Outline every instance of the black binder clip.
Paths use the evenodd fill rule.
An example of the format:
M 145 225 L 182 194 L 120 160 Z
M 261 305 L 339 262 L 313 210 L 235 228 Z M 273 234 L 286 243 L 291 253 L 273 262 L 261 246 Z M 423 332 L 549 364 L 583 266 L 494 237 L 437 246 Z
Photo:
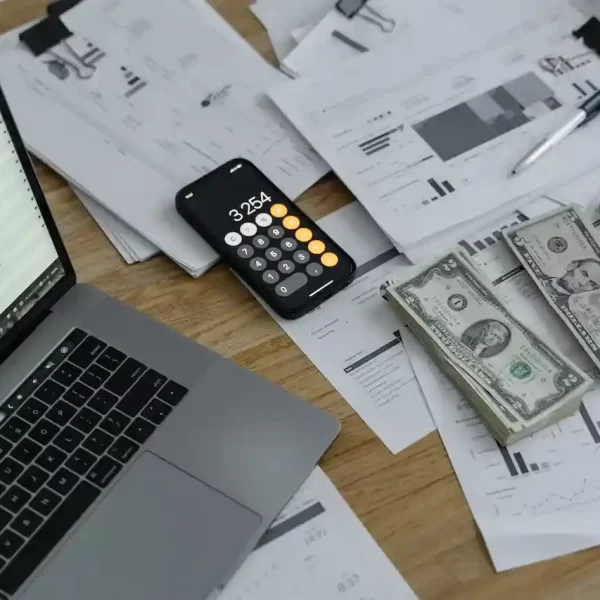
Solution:
M 586 46 L 595 52 L 600 55 L 600 22 L 595 16 L 586 22 L 583 26 L 573 32 L 574 37 L 581 40 Z
M 377 27 L 384 33 L 388 34 L 394 32 L 396 25 L 396 20 L 390 17 L 387 17 L 373 7 L 369 5 L 369 0 L 338 0 L 336 7 L 337 11 L 349 19 L 358 17 Z
M 32 27 L 22 32 L 19 36 L 20 41 L 37 57 L 46 54 L 50 57 L 45 63 L 52 72 L 60 79 L 66 79 L 71 69 L 79 79 L 90 79 L 96 71 L 96 66 L 87 62 L 84 56 L 79 55 L 68 41 L 74 35 L 57 16 L 49 16 Z M 62 49 L 62 54 L 57 51 Z

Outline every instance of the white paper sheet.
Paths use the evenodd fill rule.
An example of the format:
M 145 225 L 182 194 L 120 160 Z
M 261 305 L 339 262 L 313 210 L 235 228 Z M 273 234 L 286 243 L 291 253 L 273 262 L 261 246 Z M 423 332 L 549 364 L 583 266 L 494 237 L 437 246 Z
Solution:
M 259 545 L 219 596 L 219 600 L 377 600 L 416 600 L 416 596 L 358 519 L 322 470 L 317 467 L 262 539 Z
M 350 60 L 362 53 L 376 49 L 405 35 L 412 28 L 427 29 L 432 19 L 445 21 L 448 28 L 454 27 L 454 21 L 465 19 L 465 14 L 472 10 L 477 11 L 484 2 L 468 3 L 463 0 L 456 0 L 451 3 L 441 0 L 422 0 L 406 2 L 399 2 L 395 0 L 369 0 L 353 19 L 349 19 L 333 7 L 302 41 L 287 55 L 281 64 L 282 69 L 293 77 L 304 76 L 316 70 L 329 70 L 334 72 L 343 61 Z
M 359 203 L 355 202 L 318 221 L 319 225 L 354 258 L 358 266 L 354 282 L 312 312 L 295 321 L 286 321 L 271 313 L 278 323 L 381 440 L 391 452 L 398 453 L 434 429 L 432 420 L 398 334 L 397 319 L 381 302 L 380 285 L 407 262 L 394 248 Z
M 253 161 L 291 197 L 295 198 L 328 170 L 325 164 L 283 120 L 263 93 L 264 89 L 285 77 L 262 60 L 209 6 L 190 0 L 175 0 L 166 4 L 157 0 L 93 0 L 82 3 L 61 17 L 74 34 L 69 43 L 80 53 L 90 45 L 97 70 L 91 79 L 80 80 L 63 64 L 69 54 L 62 46 L 56 50 L 64 60 L 62 64 L 46 54 L 36 59 L 20 46 L 4 56 L 2 64 L 3 85 L 14 106 L 24 137 L 35 153 L 48 157 L 60 172 L 194 275 L 202 272 L 216 260 L 216 255 L 176 213 L 173 199 L 179 188 L 225 161 L 240 154 Z M 218 61 L 203 60 L 206 55 L 221 57 Z
M 74 187 L 73 191 L 115 247 L 121 254 L 128 264 L 132 264 L 136 262 L 143 262 L 156 255 L 160 251 L 155 246 L 148 242 L 139 234 L 127 226 L 103 207 L 82 191 Z
M 469 505 L 481 531 L 495 567 L 500 571 L 547 559 L 600 544 L 600 527 L 598 523 L 598 503 L 600 495 L 600 387 L 596 387 L 586 395 L 580 412 L 506 449 L 501 448 L 493 439 L 469 405 L 433 364 L 422 347 L 402 329 L 407 351 Z M 584 351 L 552 310 L 503 240 L 482 251 L 472 253 L 471 258 L 494 283 L 496 290 L 506 298 L 514 312 L 540 335 L 597 379 L 598 375 Z
M 271 92 L 272 98 L 330 165 L 381 226 L 403 248 L 503 206 L 508 210 L 520 202 L 519 198 L 571 178 L 599 164 L 600 158 L 594 150 L 600 123 L 593 123 L 574 134 L 545 158 L 543 167 L 533 168 L 512 179 L 507 176 L 515 161 L 569 113 L 580 98 L 576 86 L 586 85 L 590 95 L 600 84 L 600 60 L 592 53 L 586 54 L 585 63 L 558 77 L 542 69 L 538 61 L 548 55 L 561 54 L 569 58 L 582 53 L 582 45 L 563 34 L 581 22 L 581 15 L 568 4 L 544 2 L 537 18 L 532 17 L 515 27 L 512 13 L 501 3 L 485 3 L 489 10 L 498 5 L 498 20 L 488 14 L 483 30 L 466 32 L 459 26 L 446 32 L 432 24 L 426 34 L 415 39 L 413 30 L 405 38 L 343 64 L 334 78 L 327 74 L 290 81 Z M 454 58 L 440 66 L 440 56 L 432 54 L 433 41 L 439 38 Z M 411 56 L 400 70 L 389 70 L 399 56 Z M 529 10 L 536 4 L 530 1 L 523 10 Z M 457 44 L 447 44 L 450 35 Z
M 303 27 L 316 25 L 334 5 L 337 0 L 256 0 L 249 8 L 264 26 L 268 34 L 274 50 L 280 63 L 293 50 L 296 44 L 291 32 Z

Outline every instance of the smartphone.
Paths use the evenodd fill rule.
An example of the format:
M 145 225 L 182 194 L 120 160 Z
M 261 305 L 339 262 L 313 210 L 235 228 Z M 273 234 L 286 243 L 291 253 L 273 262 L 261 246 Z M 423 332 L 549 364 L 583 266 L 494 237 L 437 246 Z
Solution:
M 176 196 L 176 206 L 179 213 L 213 248 L 232 269 L 282 318 L 295 319 L 314 309 L 345 286 L 351 281 L 356 268 L 355 262 L 346 252 L 254 165 L 246 159 L 234 159 L 183 188 Z

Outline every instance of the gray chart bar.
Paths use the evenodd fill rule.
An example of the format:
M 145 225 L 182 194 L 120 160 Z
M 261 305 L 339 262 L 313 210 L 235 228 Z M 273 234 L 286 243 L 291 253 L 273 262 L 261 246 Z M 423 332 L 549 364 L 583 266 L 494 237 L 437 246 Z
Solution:
M 514 457 L 520 469 L 523 474 L 527 474 L 529 471 L 525 462 L 520 452 L 514 453 Z
M 580 413 L 595 443 L 600 443 L 600 435 L 585 405 L 582 403 L 580 406 Z
M 255 549 L 262 547 L 301 526 L 311 520 L 324 513 L 325 509 L 321 503 L 316 503 L 290 518 L 268 529 L 259 541 Z
M 497 442 L 496 442 L 499 449 L 508 469 L 511 476 L 518 476 L 518 472 L 513 462 L 510 454 L 506 447 L 502 446 Z
M 400 254 L 396 248 L 392 248 L 365 263 L 357 267 L 354 276 L 355 280 L 392 260 Z
M 357 369 L 363 366 L 372 360 L 391 349 L 400 344 L 401 344 L 400 331 L 394 333 L 396 338 L 364 357 L 353 363 L 344 369 L 344 372 L 348 374 Z

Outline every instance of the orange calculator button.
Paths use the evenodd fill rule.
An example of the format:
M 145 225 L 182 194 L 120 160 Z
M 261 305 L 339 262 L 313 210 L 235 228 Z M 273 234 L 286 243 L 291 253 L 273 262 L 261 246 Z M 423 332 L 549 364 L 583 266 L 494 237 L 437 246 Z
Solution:
M 281 204 L 276 204 L 271 207 L 270 211 L 272 216 L 277 218 L 281 218 L 285 217 L 288 211 L 287 207 L 285 205 Z
M 308 245 L 308 250 L 313 254 L 318 255 L 322 254 L 325 250 L 325 245 L 322 241 L 318 240 L 312 240 Z
M 308 242 L 312 239 L 313 235 L 312 231 L 310 229 L 306 228 L 300 228 L 296 231 L 295 235 L 296 239 L 301 242 Z
M 324 266 L 329 267 L 333 267 L 337 265 L 339 261 L 338 257 L 335 253 L 327 252 L 321 256 L 321 261 Z
M 291 230 L 293 230 L 297 229 L 300 225 L 300 220 L 295 216 L 290 215 L 290 216 L 285 217 L 283 220 L 283 224 L 284 228 Z

